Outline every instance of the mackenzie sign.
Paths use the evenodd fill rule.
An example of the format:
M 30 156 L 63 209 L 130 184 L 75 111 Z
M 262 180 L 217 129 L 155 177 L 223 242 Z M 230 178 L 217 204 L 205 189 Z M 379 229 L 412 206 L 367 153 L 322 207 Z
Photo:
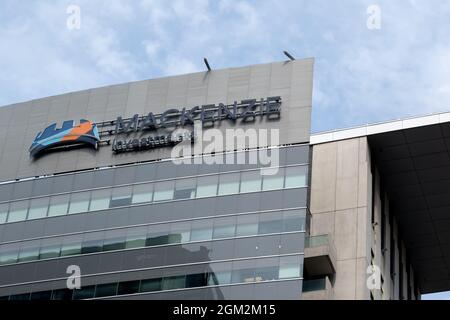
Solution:
M 119 116 L 116 120 L 95 123 L 85 120 L 80 120 L 80 125 L 74 126 L 74 121 L 64 121 L 62 128 L 57 129 L 55 123 L 46 128 L 43 133 L 37 135 L 30 148 L 30 156 L 35 157 L 47 150 L 64 148 L 75 145 L 81 146 L 89 145 L 97 149 L 99 142 L 106 142 L 110 144 L 110 140 L 99 141 L 102 136 L 121 135 L 126 135 L 134 132 L 181 127 L 188 125 L 193 125 L 195 121 L 199 121 L 204 125 L 208 123 L 212 125 L 217 121 L 228 120 L 235 122 L 237 119 L 241 119 L 242 123 L 252 123 L 259 117 L 267 116 L 270 120 L 274 117 L 279 118 L 281 109 L 281 97 L 276 96 L 263 99 L 248 99 L 228 105 L 222 103 L 197 106 L 190 109 L 185 108 L 179 109 L 169 109 L 161 114 L 156 115 L 151 112 L 144 116 L 135 115 L 131 118 L 125 119 Z M 160 147 L 172 146 L 186 140 L 193 142 L 194 136 L 192 132 L 190 135 L 180 135 L 173 137 L 169 134 L 120 140 L 115 138 L 112 142 L 112 149 L 114 153 L 144 150 Z

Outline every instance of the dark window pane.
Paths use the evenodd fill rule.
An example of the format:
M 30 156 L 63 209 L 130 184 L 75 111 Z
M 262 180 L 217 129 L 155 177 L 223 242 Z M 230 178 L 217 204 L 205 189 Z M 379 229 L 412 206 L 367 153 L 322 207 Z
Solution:
M 9 300 L 12 301 L 10 300 L 19 301 L 30 300 L 30 293 L 27 293 L 23 294 L 11 295 Z
M 103 241 L 104 240 L 93 240 L 89 241 L 85 241 L 82 246 L 81 253 L 84 254 L 90 253 L 101 252 L 102 251 Z
M 176 276 L 168 277 L 164 278 L 163 283 L 163 290 L 166 290 L 184 288 L 185 286 L 185 277 L 184 275 L 182 276 Z
M 103 244 L 103 251 L 118 250 L 126 249 L 125 248 L 126 237 L 125 235 L 126 231 L 122 230 L 113 230 L 111 231 L 107 231 L 105 232 L 105 236 Z
M 40 292 L 35 292 L 31 294 L 31 300 L 50 300 L 51 298 L 52 292 L 50 291 L 44 291 Z
M 119 283 L 118 290 L 118 295 L 123 295 L 137 293 L 139 292 L 139 282 L 141 281 L 126 281 L 128 282 L 123 282 Z
M 96 286 L 95 297 L 99 297 L 114 296 L 117 294 L 117 288 L 118 284 L 116 283 L 112 284 L 104 284 L 98 285 Z
M 56 290 L 53 290 L 52 295 L 52 300 L 70 300 L 72 299 L 73 291 L 68 289 L 60 289 Z
M 146 241 L 146 246 L 151 246 L 164 245 L 169 243 L 169 236 L 167 235 L 152 235 L 148 237 Z
M 95 286 L 91 286 L 81 287 L 83 288 L 79 289 L 74 290 L 74 300 L 86 299 L 93 298 L 95 293 Z
M 0 296 L 0 301 L 8 301 L 9 300 L 9 296 L 2 296 L 1 298 Z
M 207 273 L 201 273 L 199 274 L 195 274 L 187 275 L 186 278 L 186 287 L 189 288 L 196 287 L 200 287 L 207 286 L 208 280 Z
M 153 279 L 143 280 L 141 281 L 140 292 L 146 292 L 161 291 L 162 287 L 162 279 L 160 278 L 155 278 L 157 279 Z

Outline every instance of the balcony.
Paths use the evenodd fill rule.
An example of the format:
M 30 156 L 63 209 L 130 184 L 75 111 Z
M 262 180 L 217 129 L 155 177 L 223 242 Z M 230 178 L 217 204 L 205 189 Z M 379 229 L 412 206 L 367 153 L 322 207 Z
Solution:
M 314 278 L 324 276 L 331 276 L 335 273 L 336 267 L 336 250 L 330 235 L 319 235 L 305 238 L 304 265 L 304 273 L 306 278 Z

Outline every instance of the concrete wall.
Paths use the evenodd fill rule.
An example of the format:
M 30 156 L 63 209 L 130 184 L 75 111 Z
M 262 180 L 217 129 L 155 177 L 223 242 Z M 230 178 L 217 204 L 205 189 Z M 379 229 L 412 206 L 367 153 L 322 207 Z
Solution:
M 406 270 L 410 267 L 411 299 L 417 298 L 414 294 L 414 272 L 411 266 L 407 264 L 407 253 L 403 243 L 394 216 L 392 226 L 389 217 L 389 200 L 382 187 L 382 180 L 375 165 L 371 164 L 370 151 L 366 137 L 314 145 L 312 149 L 312 161 L 310 209 L 312 217 L 310 235 L 332 234 L 337 252 L 337 268 L 334 280 L 334 299 L 357 299 L 394 300 L 408 298 L 408 279 Z M 369 290 L 366 283 L 369 276 L 366 272 L 370 265 L 379 266 L 383 280 L 382 288 Z M 390 267 L 390 259 L 391 229 L 392 227 L 395 244 L 395 268 L 394 273 Z M 400 275 L 399 268 L 400 264 L 399 243 L 402 248 L 403 282 L 403 297 L 399 296 Z M 385 249 L 382 248 L 382 216 L 383 212 L 385 216 Z

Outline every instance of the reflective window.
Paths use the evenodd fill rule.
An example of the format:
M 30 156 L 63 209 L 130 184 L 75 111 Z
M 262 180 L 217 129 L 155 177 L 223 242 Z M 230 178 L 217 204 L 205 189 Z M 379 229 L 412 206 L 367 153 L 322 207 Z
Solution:
M 217 194 L 218 181 L 218 177 L 219 176 L 215 175 L 214 176 L 210 176 L 202 177 L 197 178 L 197 190 L 196 194 L 197 198 L 204 197 L 216 196 Z
M 260 215 L 259 225 L 259 229 L 258 234 L 265 234 L 278 233 L 282 232 L 283 226 L 283 220 L 282 222 L 283 217 L 282 212 L 271 212 L 267 213 L 264 213 Z
M 162 290 L 162 278 L 158 278 L 154 279 L 142 280 L 141 283 L 140 288 L 140 292 L 149 292 L 158 291 Z
M 232 262 L 224 262 L 222 263 L 215 263 L 211 265 L 211 267 L 212 271 L 209 273 L 208 278 L 208 285 L 219 285 L 230 284 L 231 282 L 232 266 Z
M 117 290 L 118 284 L 116 283 L 112 283 L 114 284 L 101 284 L 96 286 L 95 295 L 96 298 L 99 297 L 115 296 L 117 294 Z
M 49 238 L 47 239 L 43 239 L 42 242 L 39 257 L 39 259 L 46 259 L 50 258 L 59 257 L 60 256 L 61 244 L 61 238 Z
M 254 261 L 250 261 L 246 260 L 244 261 L 234 261 L 233 264 L 232 279 L 232 283 L 245 283 L 254 282 L 255 280 L 255 274 Z
M 171 235 L 175 235 L 180 238 L 178 239 L 181 240 L 177 243 L 186 243 L 190 241 L 190 236 L 191 226 L 189 222 L 178 222 L 180 223 L 175 223 L 171 225 L 170 231 Z
M 156 184 L 154 193 L 154 197 L 153 201 L 159 201 L 172 200 L 174 195 L 174 181 L 164 181 L 166 182 L 161 182 Z
M 147 231 L 147 227 L 142 227 L 138 228 L 127 230 L 126 240 L 125 249 L 144 247 L 146 244 Z
M 40 241 L 29 241 L 24 243 L 23 242 L 17 261 L 20 262 L 33 261 L 38 259 L 39 257 L 39 253 Z
M 0 224 L 1 224 L 5 223 L 7 219 L 8 209 L 9 205 L 7 204 L 0 204 Z
M 202 220 L 198 221 L 194 221 L 192 224 L 191 235 L 191 241 L 204 241 L 211 240 L 212 238 L 213 229 L 212 226 L 213 222 L 210 220 Z
M 175 276 L 167 277 L 163 279 L 162 289 L 165 290 L 177 289 L 186 287 L 185 286 L 185 276 L 184 275 L 180 276 Z
M 16 263 L 17 261 L 19 251 L 20 247 L 20 244 L 16 243 L 11 243 L 13 244 L 5 244 L 0 247 L 0 265 L 7 264 Z
M 49 204 L 49 199 L 50 198 L 46 197 L 44 198 L 40 198 L 32 199 L 30 205 L 30 207 L 28 213 L 28 219 L 37 219 L 46 217 Z
M 150 184 L 145 184 L 137 185 L 133 186 L 133 190 L 132 203 L 135 204 L 142 203 L 151 202 L 153 197 L 153 184 L 149 183 Z
M 233 237 L 235 236 L 236 226 L 236 217 L 232 217 L 228 218 L 229 217 L 225 218 L 215 219 L 214 224 L 214 228 L 213 237 L 214 239 L 227 238 Z
M 271 190 L 282 189 L 284 184 L 284 168 L 272 168 L 268 169 L 266 169 L 262 172 L 266 173 L 263 177 L 263 186 L 262 190 L 266 191 L 267 190 Z M 267 173 L 272 173 L 270 174 Z
M 271 258 L 267 259 L 260 259 L 256 261 L 255 276 L 255 280 L 256 282 L 265 281 L 277 280 L 279 276 L 279 258 Z
M 50 199 L 50 204 L 48 214 L 49 217 L 58 216 L 67 214 L 68 210 L 69 200 L 69 195 L 60 195 L 58 196 L 52 196 Z
M 194 179 L 182 179 L 176 181 L 174 199 L 190 199 L 195 198 L 196 188 L 196 180 Z
M 89 210 L 92 211 L 108 209 L 109 207 L 110 198 L 111 190 L 97 190 L 92 192 L 92 196 L 91 198 Z
M 238 216 L 237 219 L 236 236 L 240 237 L 241 236 L 246 236 L 257 235 L 258 233 L 258 216 L 256 215 L 250 215 L 248 216 Z
M 81 213 L 82 212 L 87 212 L 89 208 L 90 192 L 82 192 L 78 193 L 73 193 L 71 196 L 69 210 L 69 214 Z
M 169 243 L 169 226 L 167 225 L 157 226 L 159 225 L 152 225 L 154 226 L 149 226 L 148 231 L 146 243 L 146 246 L 152 246 L 165 245 Z
M 65 256 L 81 254 L 81 250 L 82 236 L 80 235 L 75 235 L 77 236 L 73 236 L 65 237 L 62 244 L 61 251 L 61 256 Z
M 307 181 L 308 167 L 306 166 L 300 166 L 298 167 L 290 167 L 286 168 L 285 188 L 307 187 Z
M 190 274 L 186 275 L 186 281 L 185 286 L 186 288 L 203 287 L 208 285 L 208 274 L 206 273 L 200 273 L 196 274 Z
M 11 204 L 8 218 L 8 222 L 14 222 L 23 221 L 26 219 L 27 215 L 28 205 L 29 201 L 27 200 L 23 200 L 25 201 L 20 201 L 14 202 Z
M 285 232 L 298 231 L 305 231 L 305 228 L 306 214 L 305 210 L 294 210 L 290 211 L 284 211 L 283 214 L 283 231 Z
M 235 194 L 239 193 L 240 173 L 233 173 L 229 174 L 224 174 L 220 176 L 219 181 L 219 186 L 218 195 L 224 195 Z
M 113 188 L 112 191 L 112 195 L 109 207 L 111 208 L 113 207 L 126 206 L 130 205 L 132 201 L 132 197 L 131 195 L 132 191 L 132 187 L 131 186 L 127 186 L 125 187 Z
M 300 275 L 301 265 L 301 260 L 299 256 L 293 256 L 289 257 L 284 257 L 280 258 L 279 277 L 281 279 L 292 278 L 296 278 L 302 276 Z
M 49 291 L 35 292 L 31 294 L 31 300 L 50 300 L 51 298 L 52 291 L 51 290 Z
M 76 300 L 87 299 L 94 298 L 95 294 L 95 285 L 90 285 L 92 286 L 87 286 L 83 287 L 80 289 L 75 289 L 73 295 L 73 299 Z
M 131 294 L 139 292 L 139 287 L 140 281 L 126 281 L 128 282 L 123 282 L 119 283 L 118 288 L 117 294 L 120 295 Z
M 73 295 L 73 291 L 68 289 L 60 289 L 56 290 L 53 290 L 52 293 L 52 300 L 71 300 Z
M 118 229 L 120 230 L 113 230 L 105 231 L 104 236 L 103 247 L 103 251 L 120 250 L 125 249 L 126 239 L 125 233 L 126 231 L 122 229 Z
M 241 187 L 240 192 L 242 193 L 253 192 L 261 191 L 262 177 L 260 170 L 256 170 L 258 171 L 242 172 L 241 175 Z
M 83 241 L 81 251 L 82 254 L 101 252 L 103 247 L 103 241 L 104 243 L 102 232 L 97 232 L 95 233 L 85 234 L 83 238 Z

